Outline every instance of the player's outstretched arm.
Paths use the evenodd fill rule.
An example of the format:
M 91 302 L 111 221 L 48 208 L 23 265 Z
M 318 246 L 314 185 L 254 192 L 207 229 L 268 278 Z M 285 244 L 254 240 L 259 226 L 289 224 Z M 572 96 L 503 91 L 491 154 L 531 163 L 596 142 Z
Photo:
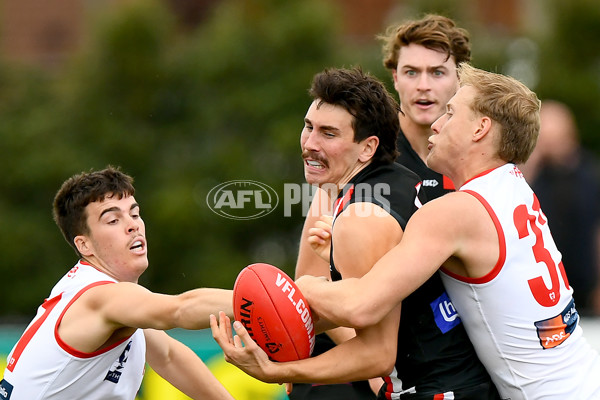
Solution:
M 146 359 L 152 369 L 182 392 L 193 399 L 201 400 L 233 400 L 232 396 L 216 378 L 200 358 L 189 348 L 182 343 L 174 339 L 164 332 L 150 329 L 144 331 L 147 346 Z
M 296 282 L 316 315 L 340 326 L 346 326 L 362 329 L 378 322 L 437 271 L 439 267 L 453 255 L 460 255 L 467 248 L 466 243 L 473 243 L 475 235 L 471 234 L 480 212 L 486 210 L 474 200 L 465 202 L 464 196 L 473 197 L 464 193 L 452 193 L 440 198 L 429 202 L 413 215 L 407 225 L 401 241 L 378 261 L 369 272 L 360 278 L 348 278 L 333 283 L 322 278 L 308 276 L 300 277 Z M 469 244 L 468 248 L 475 247 Z
M 93 352 L 100 348 L 118 329 L 125 333 L 124 328 L 129 328 L 131 333 L 138 328 L 148 328 L 165 330 L 177 327 L 188 329 L 204 329 L 209 327 L 209 315 L 223 309 L 228 315 L 233 315 L 232 290 L 207 288 L 195 289 L 176 296 L 154 293 L 136 283 L 122 282 L 101 285 L 91 288 L 81 295 L 69 308 L 65 314 L 59 328 L 59 334 L 66 343 L 81 351 Z

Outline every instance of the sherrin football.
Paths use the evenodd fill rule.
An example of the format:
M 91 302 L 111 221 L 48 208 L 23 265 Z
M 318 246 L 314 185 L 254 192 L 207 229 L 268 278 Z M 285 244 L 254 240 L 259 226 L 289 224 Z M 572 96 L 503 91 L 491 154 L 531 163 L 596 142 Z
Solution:
M 306 300 L 292 279 L 282 271 L 273 265 L 262 263 L 247 265 L 239 274 L 233 287 L 233 306 L 235 319 L 241 322 L 255 342 L 266 352 L 271 360 L 282 362 L 308 358 L 313 351 L 315 340 L 315 334 L 312 316 Z

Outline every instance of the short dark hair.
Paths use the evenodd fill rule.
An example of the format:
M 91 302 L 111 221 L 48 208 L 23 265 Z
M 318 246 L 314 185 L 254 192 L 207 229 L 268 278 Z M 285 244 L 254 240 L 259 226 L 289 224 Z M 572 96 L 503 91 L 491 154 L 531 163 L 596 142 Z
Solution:
M 120 171 L 118 167 L 109 166 L 103 170 L 84 172 L 74 175 L 65 181 L 55 196 L 53 203 L 53 218 L 69 245 L 80 255 L 74 243 L 74 238 L 79 235 L 89 233 L 89 228 L 87 224 L 87 215 L 85 208 L 90 203 L 103 200 L 107 196 L 116 196 L 120 199 L 124 197 L 134 195 L 135 191 L 132 177 Z
M 399 128 L 399 121 L 398 117 L 399 105 L 386 89 L 382 82 L 370 75 L 363 72 L 361 68 L 356 67 L 351 69 L 339 69 L 335 68 L 327 69 L 315 75 L 309 93 L 313 99 L 325 103 L 342 107 L 353 116 L 352 126 L 354 130 L 354 141 L 358 143 L 371 136 L 378 136 L 379 143 L 372 161 L 387 163 L 393 163 L 398 154 L 396 144 Z

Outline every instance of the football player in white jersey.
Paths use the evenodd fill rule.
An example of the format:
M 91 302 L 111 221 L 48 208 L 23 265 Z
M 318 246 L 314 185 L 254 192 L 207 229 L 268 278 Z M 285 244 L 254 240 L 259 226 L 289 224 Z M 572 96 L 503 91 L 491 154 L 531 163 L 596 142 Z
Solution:
M 441 275 L 447 290 L 479 355 L 504 399 L 585 400 L 600 398 L 600 357 L 583 337 L 572 293 L 559 252 L 554 243 L 541 205 L 516 165 L 526 161 L 534 147 L 538 136 L 540 102 L 535 93 L 513 78 L 480 70 L 467 65 L 459 67 L 460 89 L 449 102 L 445 113 L 432 126 L 427 164 L 431 168 L 451 178 L 458 190 L 427 203 L 410 218 L 400 243 L 388 253 L 363 277 L 331 282 L 324 278 L 305 276 L 296 281 L 317 316 L 341 325 L 360 328 L 376 323 L 441 267 Z M 236 332 L 243 341 L 249 337 L 241 325 L 235 324 Z M 317 229 L 311 233 L 321 236 Z
M 204 288 L 192 290 L 176 296 L 154 293 L 139 285 L 138 279 L 148 266 L 147 247 L 145 228 L 134 194 L 133 179 L 116 168 L 110 167 L 100 171 L 83 173 L 70 177 L 62 186 L 54 199 L 54 218 L 67 241 L 76 251 L 79 261 L 55 286 L 9 355 L 4 377 L 0 382 L 0 397 L 4 400 L 27 400 L 98 399 L 133 400 L 140 387 L 146 362 L 160 375 L 193 399 L 234 399 L 189 347 L 168 336 L 164 330 L 173 328 L 200 329 L 209 327 L 209 314 L 222 309 L 232 315 L 232 294 L 230 290 Z

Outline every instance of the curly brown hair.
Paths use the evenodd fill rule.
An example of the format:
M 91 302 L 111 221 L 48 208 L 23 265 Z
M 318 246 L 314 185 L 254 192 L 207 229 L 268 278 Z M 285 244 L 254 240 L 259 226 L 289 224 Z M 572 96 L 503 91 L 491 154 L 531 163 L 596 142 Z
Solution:
M 447 54 L 448 58 L 453 57 L 457 66 L 464 62 L 470 62 L 471 58 L 471 52 L 469 34 L 465 29 L 457 27 L 455 22 L 451 19 L 440 15 L 429 14 L 419 20 L 413 20 L 405 22 L 401 24 L 388 27 L 385 35 L 378 36 L 379 39 L 383 41 L 383 63 L 385 67 L 392 70 L 396 70 L 400 49 L 411 44 L 418 44 L 430 49 L 442 52 Z

